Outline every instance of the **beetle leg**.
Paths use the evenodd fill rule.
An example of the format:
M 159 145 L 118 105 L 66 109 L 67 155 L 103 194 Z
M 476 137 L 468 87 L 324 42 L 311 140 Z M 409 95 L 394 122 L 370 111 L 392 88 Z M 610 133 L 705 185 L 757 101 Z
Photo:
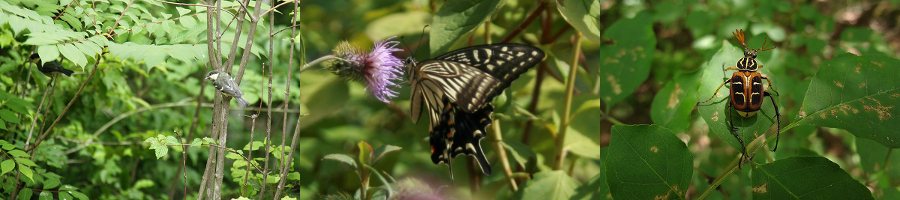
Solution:
M 771 94 L 767 92 L 764 92 L 764 96 L 768 96 L 770 99 L 775 109 L 776 118 L 777 124 L 776 141 L 775 146 L 771 151 L 776 151 L 778 146 L 778 142 L 780 135 L 781 128 L 780 125 L 780 114 L 778 110 L 778 107 Z
M 740 161 L 738 165 L 739 169 L 740 169 L 745 159 L 746 152 L 746 148 L 742 139 L 738 133 L 737 130 L 738 130 L 733 124 L 732 107 L 730 103 L 726 106 L 727 113 L 726 114 L 727 118 L 728 116 L 730 130 L 733 135 L 738 141 L 740 143 L 741 149 L 741 156 Z
M 730 67 L 723 69 L 724 71 L 733 70 L 738 70 L 740 69 L 735 66 L 730 66 Z
M 698 105 L 702 103 L 705 103 L 711 100 L 715 97 L 718 92 L 722 87 L 723 86 L 731 80 L 732 79 L 727 79 L 729 80 L 726 80 L 716 89 L 714 93 L 710 98 L 706 100 L 701 102 L 698 102 L 694 105 Z
M 766 81 L 768 85 L 768 89 L 771 89 L 774 93 L 775 91 L 775 96 L 780 96 L 780 94 L 774 88 L 772 85 L 771 80 L 764 74 L 760 73 L 760 77 L 763 79 L 768 80 Z M 761 68 L 761 65 L 760 66 Z

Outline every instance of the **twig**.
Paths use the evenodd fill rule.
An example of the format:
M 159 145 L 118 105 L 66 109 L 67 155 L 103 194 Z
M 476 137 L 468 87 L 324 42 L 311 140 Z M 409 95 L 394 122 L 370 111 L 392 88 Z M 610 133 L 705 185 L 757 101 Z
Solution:
M 233 44 L 230 49 L 227 57 L 225 62 L 226 63 L 222 65 L 230 68 L 233 66 L 234 60 L 235 55 L 239 45 L 236 44 L 239 40 L 242 34 L 243 29 L 244 19 L 243 15 L 247 12 L 247 8 L 243 5 L 246 3 L 249 3 L 249 0 L 244 0 L 244 2 L 238 1 L 241 6 L 241 9 L 239 9 L 235 18 L 232 18 L 232 21 L 237 20 L 237 24 L 232 42 Z M 243 69 L 241 69 L 238 74 L 232 74 L 235 76 L 237 85 L 240 85 L 242 78 L 243 73 Z M 248 43 L 252 43 L 252 39 L 253 33 L 251 32 L 247 37 Z M 252 20 L 251 18 L 251 24 L 255 24 Z M 244 50 L 249 52 L 249 49 Z M 230 27 L 230 21 L 229 24 Z
M 555 164 L 553 169 L 558 170 L 562 167 L 565 155 L 564 154 L 565 138 L 568 126 L 571 120 L 571 108 L 575 82 L 578 63 L 578 54 L 581 50 L 582 33 L 576 31 L 575 42 L 575 48 L 573 52 L 573 58 L 570 64 L 570 69 L 568 79 L 566 85 L 566 93 L 564 102 L 565 104 L 561 122 L 555 142 Z
M 269 65 L 268 88 L 268 101 L 267 105 L 270 110 L 272 106 L 273 84 L 273 77 L 274 75 L 273 70 L 272 59 L 274 52 L 274 39 L 270 36 L 269 47 L 269 58 L 270 60 Z M 261 200 L 264 194 L 266 183 L 265 185 L 265 180 L 267 180 L 268 172 L 268 167 L 269 153 L 266 153 L 265 156 L 264 163 L 263 184 L 261 184 L 258 200 L 259 199 Z M 266 135 L 266 152 L 270 152 L 270 142 L 271 126 L 272 116 L 270 111 L 267 112 Z M 274 21 L 274 15 L 270 17 L 270 21 Z M 270 35 L 274 28 L 270 25 Z
M 499 155 L 501 164 L 503 168 L 504 172 L 508 179 L 511 187 L 512 192 L 515 193 L 518 189 L 518 187 L 515 180 L 512 176 L 512 171 L 509 163 L 507 153 L 506 155 L 506 150 L 501 143 L 502 141 L 502 136 L 499 122 L 501 121 L 498 119 L 494 119 L 492 126 L 492 138 L 495 138 L 491 141 L 494 143 L 495 148 Z
M 290 153 L 290 155 L 286 161 L 284 157 L 286 135 L 287 131 L 287 113 L 283 113 L 282 148 L 281 154 L 283 163 L 279 181 L 276 187 L 275 198 L 279 197 L 283 189 L 284 183 L 286 182 L 287 172 L 288 168 L 289 168 L 297 138 L 298 133 L 296 132 L 299 128 L 295 129 L 295 133 L 293 133 Z M 290 89 L 293 65 L 294 48 L 296 31 L 298 7 L 296 1 L 294 4 L 294 11 L 291 29 L 292 29 L 289 52 L 287 80 L 285 94 L 285 100 L 283 109 L 287 109 L 290 102 Z M 305 61 L 305 41 L 301 46 L 302 51 L 301 54 L 301 61 Z M 271 20 L 270 21 L 270 32 L 274 31 L 274 15 L 270 15 Z M 273 40 L 274 35 L 270 35 L 270 41 Z M 299 125 L 299 116 L 297 125 Z
M 96 61 L 94 67 L 89 75 L 78 90 L 75 95 L 69 102 L 54 122 L 48 128 L 35 142 L 32 146 L 27 146 L 25 152 L 30 151 L 34 149 L 47 137 L 58 122 L 62 119 L 73 104 L 75 100 L 77 100 L 80 95 L 87 84 L 96 72 L 99 64 L 101 56 L 106 53 L 102 53 L 97 55 Z
M 265 16 L 267 14 L 272 11 L 273 11 L 282 6 L 289 3 L 296 2 L 296 0 L 287 0 L 271 8 L 265 12 L 257 16 L 261 17 Z
M 26 146 L 28 146 L 32 137 L 33 132 L 36 124 L 36 122 L 41 113 L 43 106 L 48 95 L 52 90 L 52 88 L 56 88 L 54 83 L 51 87 L 47 87 L 37 110 L 36 111 L 34 117 L 33 115 L 33 120 L 31 124 L 25 145 Z
M 546 8 L 546 3 L 542 1 L 538 1 L 538 4 L 536 8 L 516 27 L 505 37 L 501 40 L 501 43 L 505 43 L 510 41 L 516 36 L 522 32 L 544 9 L 545 6 Z
M 248 37 L 246 40 L 246 42 L 241 59 L 239 70 L 237 74 L 236 83 L 240 86 L 246 66 L 249 60 L 253 42 L 252 36 L 254 36 L 256 31 L 257 25 L 259 21 L 260 17 L 251 17 L 251 21 L 249 29 L 247 33 Z M 253 15 L 258 16 L 262 2 L 263 1 L 256 1 L 255 7 Z M 229 69 L 233 67 L 228 64 Z M 236 39 L 234 42 L 238 42 Z M 235 46 L 238 44 L 234 44 Z M 243 19 L 243 17 L 240 18 Z

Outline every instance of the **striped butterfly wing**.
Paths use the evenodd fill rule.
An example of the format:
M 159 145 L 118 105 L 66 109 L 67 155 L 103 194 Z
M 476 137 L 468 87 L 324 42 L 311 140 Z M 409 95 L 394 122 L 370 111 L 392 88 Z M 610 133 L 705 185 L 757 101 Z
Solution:
M 411 103 L 411 115 L 413 122 L 417 122 L 424 108 L 428 111 L 430 122 L 430 140 L 432 148 L 432 159 L 435 164 L 444 163 L 449 165 L 452 158 L 460 154 L 471 155 L 477 158 L 484 174 L 490 174 L 491 170 L 480 146 L 480 139 L 485 137 L 485 129 L 491 122 L 490 116 L 494 107 L 489 103 L 522 74 L 528 71 L 543 59 L 544 54 L 539 48 L 518 44 L 495 44 L 469 47 L 456 50 L 429 60 L 418 63 L 410 62 L 410 69 L 407 73 L 412 88 Z
M 451 100 L 456 100 L 457 104 L 464 110 L 471 113 L 490 102 L 522 74 L 526 72 L 540 62 L 544 57 L 544 53 L 538 48 L 531 46 L 520 44 L 493 44 L 487 45 L 473 46 L 456 50 L 434 58 L 437 60 L 442 60 L 453 61 L 466 64 L 494 77 L 498 82 L 482 82 L 477 79 L 461 88 L 457 92 L 457 96 L 451 98 Z

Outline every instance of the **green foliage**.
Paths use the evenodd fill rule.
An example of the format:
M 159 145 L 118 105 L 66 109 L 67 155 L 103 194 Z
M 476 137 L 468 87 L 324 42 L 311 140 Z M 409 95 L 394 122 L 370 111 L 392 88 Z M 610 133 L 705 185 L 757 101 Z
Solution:
M 201 2 L 129 1 L 60 0 L 56 1 L 0 0 L 0 190 L 3 199 L 187 199 L 210 198 L 199 186 L 215 185 L 221 198 L 234 199 L 749 199 L 833 198 L 850 199 L 900 199 L 900 155 L 893 151 L 900 146 L 897 130 L 900 102 L 898 48 L 897 1 L 809 3 L 771 0 L 747 1 L 609 1 L 605 0 L 513 1 L 397 1 L 371 0 L 282 2 L 225 0 L 208 7 Z M 395 37 L 404 52 L 393 52 L 397 58 L 423 60 L 457 48 L 501 41 L 539 46 L 547 55 L 543 63 L 518 78 L 494 103 L 493 124 L 482 144 L 495 173 L 486 176 L 459 157 L 452 162 L 457 182 L 451 182 L 445 166 L 432 164 L 427 123 L 412 124 L 409 119 L 409 82 L 399 81 L 398 96 L 386 104 L 373 98 L 362 82 L 350 82 L 321 69 L 323 63 L 302 68 L 307 59 L 333 54 L 334 46 L 344 41 L 367 51 L 373 42 Z M 722 71 L 743 57 L 742 47 L 731 33 L 742 28 L 752 49 L 772 40 L 777 48 L 757 54 L 761 72 L 770 78 L 781 118 L 779 133 L 772 102 L 766 99 L 760 112 L 750 118 L 727 114 L 728 84 L 715 94 L 714 90 L 735 71 Z M 243 110 L 231 105 L 226 120 L 213 119 L 231 102 L 214 103 L 217 93 L 204 77 L 208 71 L 220 66 L 241 79 L 240 87 L 252 105 Z M 56 62 L 77 72 L 71 76 L 45 76 L 29 58 L 37 53 L 41 63 Z M 732 118 L 751 159 L 738 168 L 740 145 L 729 129 L 728 120 Z M 207 166 L 224 166 L 219 180 L 203 182 Z M 575 79 L 571 103 L 565 97 L 568 80 Z M 781 135 L 777 153 L 771 150 L 776 133 Z M 220 129 L 229 134 L 223 139 L 211 137 Z M 224 163 L 207 163 L 209 159 L 224 158 Z M 574 77 L 568 77 L 572 65 L 577 65 Z
M 900 135 L 895 134 L 895 128 L 889 125 L 900 124 L 900 118 L 894 116 L 896 107 L 900 107 L 900 80 L 894 76 L 900 73 L 900 60 L 881 56 L 857 56 L 849 54 L 843 54 L 825 62 L 813 78 L 806 95 L 817 98 L 805 98 L 797 125 L 809 125 L 831 127 L 845 129 L 858 137 L 870 139 L 892 148 L 900 148 Z
M 434 15 L 432 22 L 434 24 L 430 35 L 430 48 L 432 55 L 438 55 L 442 52 L 447 52 L 454 43 L 465 34 L 473 30 L 484 22 L 488 17 L 494 13 L 501 1 L 499 0 L 459 0 L 441 7 Z
M 688 150 L 686 145 L 671 131 L 658 125 L 617 125 L 612 127 L 612 137 L 609 148 L 609 155 L 606 160 L 607 166 L 606 175 L 610 193 L 614 199 L 684 199 L 692 174 L 692 163 L 693 157 Z
M 848 199 L 873 199 L 868 189 L 850 176 L 836 164 L 823 157 L 793 157 L 780 160 L 754 168 L 752 178 L 752 190 L 755 198 L 774 199 L 804 199 L 808 198 L 817 199 L 827 198 Z

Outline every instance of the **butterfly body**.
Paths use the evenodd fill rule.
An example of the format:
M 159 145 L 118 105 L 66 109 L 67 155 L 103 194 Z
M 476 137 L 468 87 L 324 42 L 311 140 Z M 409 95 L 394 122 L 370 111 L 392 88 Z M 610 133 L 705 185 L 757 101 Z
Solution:
M 490 116 L 493 111 L 493 107 L 490 102 L 522 74 L 532 68 L 544 58 L 544 53 L 538 48 L 520 44 L 491 44 L 462 48 L 431 59 L 416 63 L 412 61 L 408 62 L 407 78 L 412 89 L 410 110 L 412 121 L 416 124 L 424 110 L 429 114 L 430 141 L 432 150 L 432 161 L 436 164 L 444 163 L 449 165 L 452 158 L 460 154 L 475 156 L 484 174 L 490 174 L 491 169 L 480 146 L 480 140 L 485 137 L 486 128 L 492 121 Z

